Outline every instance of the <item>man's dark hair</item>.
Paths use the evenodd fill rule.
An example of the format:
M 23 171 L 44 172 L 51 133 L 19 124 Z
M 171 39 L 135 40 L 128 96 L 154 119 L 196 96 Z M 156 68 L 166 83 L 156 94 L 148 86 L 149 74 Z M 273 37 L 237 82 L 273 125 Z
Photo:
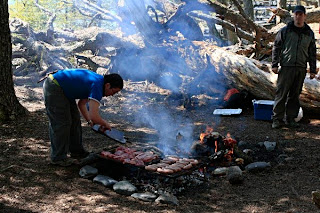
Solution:
M 119 74 L 113 73 L 105 75 L 104 76 L 104 86 L 107 83 L 111 84 L 110 85 L 110 89 L 115 88 L 123 89 L 123 81 L 122 77 Z

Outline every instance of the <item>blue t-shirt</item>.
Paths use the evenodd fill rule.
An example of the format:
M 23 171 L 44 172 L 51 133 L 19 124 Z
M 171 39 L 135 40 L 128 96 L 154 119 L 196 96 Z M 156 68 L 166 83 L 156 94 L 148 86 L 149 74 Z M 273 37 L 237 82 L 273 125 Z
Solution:
M 65 94 L 68 99 L 93 99 L 99 102 L 103 98 L 104 77 L 92 71 L 84 69 L 68 69 L 64 70 L 60 70 L 52 76 L 56 79 L 63 90 Z

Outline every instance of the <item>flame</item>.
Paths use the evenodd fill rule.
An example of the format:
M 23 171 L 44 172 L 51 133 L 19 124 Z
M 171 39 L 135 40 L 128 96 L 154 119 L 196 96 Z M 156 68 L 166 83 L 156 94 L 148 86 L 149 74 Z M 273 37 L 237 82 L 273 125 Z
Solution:
M 229 153 L 225 154 L 225 156 L 228 161 L 231 161 L 232 159 L 231 155 L 233 155 L 234 151 L 233 151 L 234 149 L 234 145 L 236 145 L 237 141 L 232 138 L 230 133 L 227 133 L 226 138 L 224 140 L 224 145 L 228 148 L 228 152 Z
M 214 129 L 212 128 L 214 127 L 208 126 L 207 125 L 205 132 L 201 133 L 200 134 L 200 143 L 203 144 L 204 142 L 204 138 L 212 133 Z

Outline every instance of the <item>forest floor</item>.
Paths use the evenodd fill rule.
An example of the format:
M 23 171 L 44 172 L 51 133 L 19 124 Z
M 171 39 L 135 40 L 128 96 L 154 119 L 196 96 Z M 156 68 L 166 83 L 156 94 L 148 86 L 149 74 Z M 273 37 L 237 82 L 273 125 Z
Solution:
M 242 184 L 234 185 L 230 184 L 225 177 L 212 177 L 200 186 L 189 188 L 177 195 L 179 202 L 178 206 L 159 204 L 139 201 L 129 196 L 120 195 L 110 189 L 79 176 L 79 166 L 60 168 L 49 164 L 50 141 L 48 135 L 48 123 L 42 99 L 42 88 L 34 83 L 35 79 L 25 79 L 21 77 L 15 77 L 15 89 L 20 102 L 29 110 L 30 114 L 27 118 L 22 118 L 18 121 L 0 125 L 0 212 L 185 212 L 224 212 L 229 213 L 250 212 L 286 212 L 290 213 L 315 212 L 320 212 L 312 201 L 311 192 L 320 189 L 320 170 L 319 166 L 320 156 L 319 150 L 320 136 L 319 128 L 320 122 L 320 116 L 306 112 L 300 123 L 300 127 L 295 129 L 283 128 L 277 130 L 271 129 L 271 122 L 254 120 L 253 109 L 243 112 L 240 116 L 215 118 L 212 113 L 215 108 L 209 101 L 197 105 L 193 110 L 186 110 L 178 104 L 168 101 L 165 91 L 145 82 L 131 83 L 116 97 L 108 97 L 101 108 L 102 115 L 114 126 L 124 131 L 131 145 L 138 143 L 147 143 L 151 140 L 157 140 L 157 132 L 148 126 L 138 125 L 135 121 L 134 113 L 140 106 L 153 105 L 162 106 L 175 116 L 186 118 L 194 125 L 193 134 L 195 138 L 206 125 L 210 125 L 214 122 L 216 131 L 223 135 L 229 133 L 239 141 L 244 141 L 251 144 L 256 144 L 267 140 L 277 142 L 278 149 L 280 149 L 292 159 L 283 164 L 272 164 L 271 169 L 256 173 L 244 172 L 244 180 Z M 96 153 L 104 148 L 118 145 L 109 139 L 90 130 L 83 121 L 83 138 L 85 148 Z

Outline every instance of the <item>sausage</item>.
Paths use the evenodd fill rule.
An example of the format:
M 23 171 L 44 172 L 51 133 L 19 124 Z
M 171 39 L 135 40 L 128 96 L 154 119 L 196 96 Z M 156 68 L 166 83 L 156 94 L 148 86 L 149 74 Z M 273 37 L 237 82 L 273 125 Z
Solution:
M 169 164 L 163 163 L 158 163 L 153 165 L 157 166 L 159 168 L 165 167 L 170 165 Z
M 165 162 L 171 164 L 176 162 L 177 161 L 172 159 L 166 158 L 165 158 L 160 162 Z
M 164 172 L 163 171 L 163 169 L 161 168 L 157 168 L 157 170 L 156 171 L 160 173 Z
M 167 174 L 172 174 L 174 171 L 168 168 L 164 168 L 163 170 L 162 168 L 162 173 Z
M 191 169 L 192 168 L 192 164 L 189 164 L 185 166 L 182 168 L 186 170 L 188 169 Z
M 163 159 L 165 160 L 161 160 L 161 163 L 171 164 L 175 162 L 176 161 L 174 161 L 167 159 Z
M 151 165 L 147 166 L 145 166 L 145 169 L 149 171 L 157 171 L 157 167 L 155 167 Z
M 168 156 L 167 158 L 171 160 L 178 161 L 179 159 L 179 157 L 175 156 Z
M 186 165 L 190 163 L 187 161 L 179 161 L 175 164 L 180 164 L 185 166 Z
M 191 165 L 197 165 L 199 163 L 198 160 L 195 160 L 189 163 L 193 164 Z
M 175 172 L 178 172 L 182 170 L 182 167 L 171 165 L 169 168 Z

